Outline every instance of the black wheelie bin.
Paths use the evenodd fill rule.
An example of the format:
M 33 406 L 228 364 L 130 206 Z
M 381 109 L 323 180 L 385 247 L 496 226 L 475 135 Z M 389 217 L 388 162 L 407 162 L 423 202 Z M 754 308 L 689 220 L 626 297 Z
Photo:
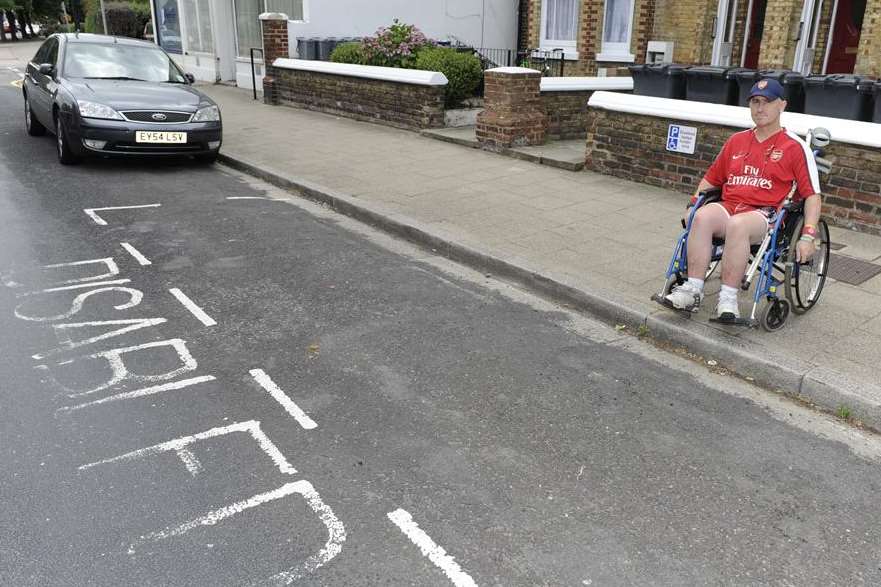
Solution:
M 634 94 L 638 95 L 677 99 L 685 99 L 686 90 L 684 73 L 688 68 L 688 66 L 673 64 L 640 64 L 628 66 L 634 83 Z
M 686 72 L 686 98 L 691 101 L 709 102 L 726 105 L 736 105 L 738 98 L 738 87 L 736 75 L 744 69 L 718 66 L 699 66 L 689 68 Z
M 755 83 L 762 79 L 774 79 L 782 85 L 784 90 L 784 98 L 787 102 L 786 110 L 789 112 L 804 113 L 804 77 L 801 73 L 784 70 L 746 70 L 735 73 L 739 89 L 738 105 L 748 107 L 749 93 Z
M 805 91 L 805 106 L 804 113 L 852 120 L 867 121 L 872 121 L 872 106 L 873 88 L 870 80 L 850 74 L 834 74 L 830 75 L 813 75 L 805 77 L 804 81 Z

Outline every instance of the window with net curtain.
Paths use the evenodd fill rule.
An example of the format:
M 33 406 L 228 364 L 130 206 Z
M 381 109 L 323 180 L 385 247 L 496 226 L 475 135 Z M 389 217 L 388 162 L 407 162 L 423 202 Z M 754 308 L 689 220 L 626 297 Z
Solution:
M 578 25 L 578 16 L 580 4 L 580 0 L 543 0 L 543 13 L 544 21 L 542 27 L 542 37 L 541 41 L 543 48 L 564 47 L 574 48 L 576 44 Z
M 213 30 L 211 26 L 209 0 L 180 0 L 186 23 L 188 52 L 214 54 Z
M 303 0 L 235 0 L 235 10 L 237 41 L 237 56 L 244 58 L 250 58 L 250 48 L 262 48 L 262 39 L 261 24 L 259 20 L 259 14 L 266 12 L 274 12 L 283 13 L 293 20 L 303 20 Z
M 633 0 L 606 0 L 602 43 L 602 53 L 608 55 L 629 56 L 631 35 Z

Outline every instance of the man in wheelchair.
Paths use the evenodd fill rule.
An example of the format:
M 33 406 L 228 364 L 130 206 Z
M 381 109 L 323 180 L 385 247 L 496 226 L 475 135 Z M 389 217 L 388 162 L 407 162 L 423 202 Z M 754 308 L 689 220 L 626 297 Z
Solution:
M 675 309 L 696 311 L 703 298 L 704 281 L 713 252 L 713 238 L 724 239 L 724 247 L 721 259 L 721 289 L 716 309 L 716 319 L 721 322 L 737 322 L 740 318 L 738 292 L 750 258 L 750 246 L 762 242 L 788 197 L 803 200 L 804 223 L 796 245 L 796 261 L 807 262 L 815 253 L 815 241 L 821 209 L 819 177 L 816 163 L 810 147 L 795 134 L 781 127 L 780 117 L 786 106 L 781 85 L 773 79 L 762 79 L 752 87 L 748 104 L 755 128 L 733 134 L 729 139 L 701 181 L 688 207 L 698 202 L 698 194 L 718 187 L 722 189 L 721 199 L 700 207 L 695 213 L 687 239 L 687 281 L 673 287 L 664 300 Z

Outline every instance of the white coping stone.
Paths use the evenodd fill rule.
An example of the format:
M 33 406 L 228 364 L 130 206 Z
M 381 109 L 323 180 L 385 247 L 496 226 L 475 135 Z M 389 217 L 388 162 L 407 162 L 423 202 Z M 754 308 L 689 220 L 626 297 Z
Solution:
M 630 77 L 543 77 L 541 80 L 540 91 L 545 92 L 584 91 L 599 91 L 603 90 L 618 91 L 626 91 L 633 90 L 633 79 Z
M 287 14 L 274 12 L 264 12 L 266 13 L 261 13 L 258 17 L 259 20 L 284 20 L 286 21 L 290 19 Z
M 510 74 L 541 74 L 538 70 L 528 68 L 518 67 L 498 67 L 485 70 L 488 72 Z
M 272 63 L 276 67 L 290 69 L 381 80 L 418 85 L 437 86 L 447 85 L 448 81 L 444 74 L 439 72 L 387 67 L 371 66 L 342 63 L 284 58 L 278 58 Z
M 699 122 L 751 129 L 754 125 L 747 107 L 721 105 L 703 102 L 679 100 L 603 91 L 593 93 L 587 105 L 594 108 L 679 120 Z M 881 125 L 874 123 L 795 113 L 784 112 L 781 117 L 781 123 L 786 128 L 804 137 L 811 128 L 822 127 L 830 131 L 832 142 L 839 142 L 881 149 Z

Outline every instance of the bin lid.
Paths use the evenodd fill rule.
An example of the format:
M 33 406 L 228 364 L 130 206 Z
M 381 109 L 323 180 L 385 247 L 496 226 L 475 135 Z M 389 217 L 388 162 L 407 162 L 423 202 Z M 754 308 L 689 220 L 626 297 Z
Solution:
M 744 69 L 736 71 L 735 75 L 738 79 L 745 80 L 753 80 L 757 81 L 766 78 L 774 79 L 782 83 L 786 77 L 793 74 L 799 77 L 799 81 L 803 75 L 788 70 L 780 69 L 771 69 L 755 70 Z
M 749 72 L 753 71 L 747 68 L 733 67 L 729 68 L 727 72 L 725 72 L 725 78 L 730 80 L 732 79 L 736 79 L 739 74 L 745 71 Z
M 727 73 L 731 68 L 722 66 L 696 66 L 690 68 L 687 72 L 688 77 L 708 77 L 718 79 L 723 79 Z
M 657 75 L 681 75 L 684 71 L 689 69 L 689 66 L 679 64 L 663 63 L 656 63 L 654 64 L 643 64 L 629 65 L 628 68 L 631 72 L 651 72 Z
M 804 78 L 805 85 L 817 86 L 821 85 L 825 86 L 854 87 L 858 86 L 863 79 L 862 77 L 850 74 L 833 74 L 829 75 L 809 75 Z

